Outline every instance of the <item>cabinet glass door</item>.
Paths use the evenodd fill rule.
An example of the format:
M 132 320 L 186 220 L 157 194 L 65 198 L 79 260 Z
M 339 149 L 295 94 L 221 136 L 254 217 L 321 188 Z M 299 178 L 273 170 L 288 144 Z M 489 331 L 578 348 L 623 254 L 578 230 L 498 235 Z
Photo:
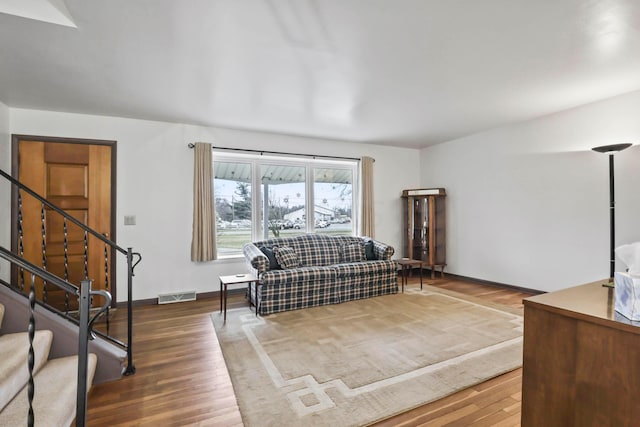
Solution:
M 413 225 L 414 223 L 413 236 L 413 259 L 428 260 L 429 244 L 429 202 L 428 198 L 418 198 L 413 201 L 414 210 Z

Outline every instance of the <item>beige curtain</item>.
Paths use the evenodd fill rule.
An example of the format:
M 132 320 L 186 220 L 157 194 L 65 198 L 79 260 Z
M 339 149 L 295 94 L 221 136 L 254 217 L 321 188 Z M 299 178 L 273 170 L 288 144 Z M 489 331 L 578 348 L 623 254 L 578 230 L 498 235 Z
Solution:
M 373 178 L 373 166 L 375 161 L 373 158 L 364 156 L 361 160 L 360 164 L 361 174 L 361 218 L 360 223 L 361 235 L 375 238 L 375 226 L 374 203 Z
M 211 144 L 203 143 L 195 143 L 194 152 L 193 208 L 193 221 L 191 255 L 191 260 L 197 262 L 202 262 L 216 259 L 216 227 L 213 200 L 213 178 L 212 149 Z

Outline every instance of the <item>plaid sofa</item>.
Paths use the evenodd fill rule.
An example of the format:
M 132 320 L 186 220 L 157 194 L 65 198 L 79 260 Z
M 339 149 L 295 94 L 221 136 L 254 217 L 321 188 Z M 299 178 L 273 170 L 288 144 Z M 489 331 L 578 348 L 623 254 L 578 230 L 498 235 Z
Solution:
M 255 303 L 257 298 L 259 313 L 263 315 L 272 313 L 321 305 L 332 304 L 398 292 L 396 264 L 391 259 L 395 248 L 377 241 L 366 238 L 350 236 L 330 236 L 319 234 L 307 234 L 288 238 L 276 238 L 245 244 L 242 249 L 251 272 L 259 278 L 258 295 L 250 294 L 251 302 Z M 293 249 L 299 261 L 297 267 L 285 269 L 269 269 L 269 260 L 261 248 L 285 247 Z M 344 248 L 355 245 L 364 245 L 368 239 L 373 243 L 373 259 L 354 262 L 344 262 Z

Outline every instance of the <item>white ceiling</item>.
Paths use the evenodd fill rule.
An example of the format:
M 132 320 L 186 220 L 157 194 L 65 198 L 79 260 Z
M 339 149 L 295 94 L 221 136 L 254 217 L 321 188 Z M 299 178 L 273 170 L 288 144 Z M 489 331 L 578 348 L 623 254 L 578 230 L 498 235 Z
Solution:
M 69 16 L 76 28 L 0 13 L 0 100 L 8 106 L 178 122 L 411 147 L 427 146 L 512 122 L 545 115 L 593 101 L 640 89 L 640 0 L 154 0 L 40 0 Z

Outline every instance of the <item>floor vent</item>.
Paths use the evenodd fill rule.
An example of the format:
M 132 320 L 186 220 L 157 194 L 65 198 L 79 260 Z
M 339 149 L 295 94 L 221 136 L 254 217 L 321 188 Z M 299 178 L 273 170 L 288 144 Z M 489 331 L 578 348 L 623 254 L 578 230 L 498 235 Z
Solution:
M 180 302 L 192 301 L 196 300 L 196 291 L 187 291 L 183 292 L 172 293 L 160 294 L 158 296 L 158 304 L 164 304 Z

